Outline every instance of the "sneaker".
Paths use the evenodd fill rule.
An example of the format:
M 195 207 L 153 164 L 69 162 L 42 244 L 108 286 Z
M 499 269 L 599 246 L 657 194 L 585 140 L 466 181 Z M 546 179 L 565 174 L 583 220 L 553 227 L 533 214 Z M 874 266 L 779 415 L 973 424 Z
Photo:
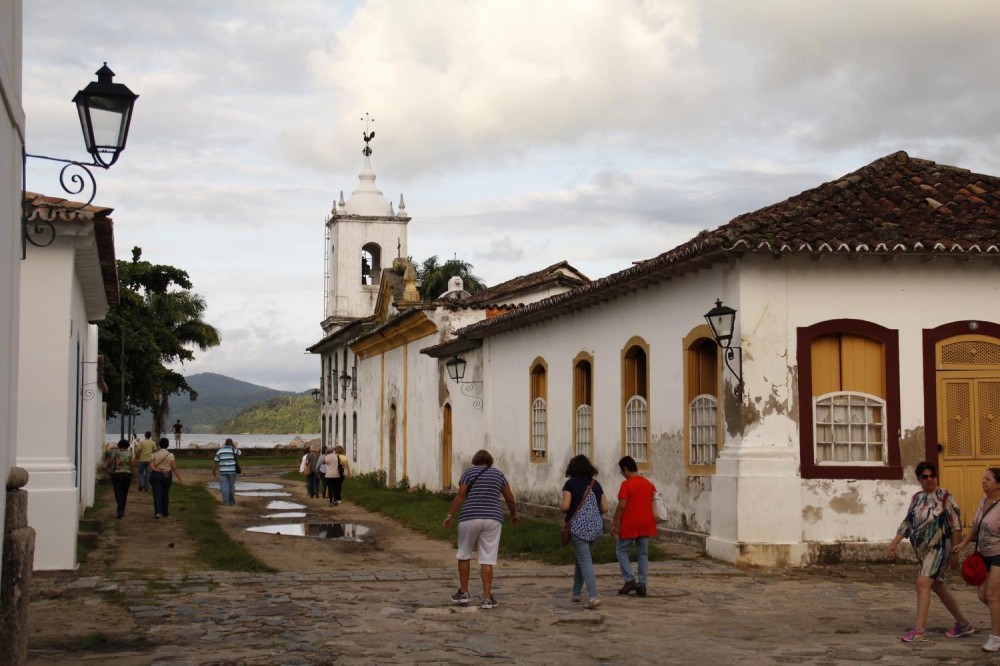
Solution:
M 573 595 L 571 598 L 573 603 L 578 603 L 582 601 L 582 597 L 578 595 Z
M 642 597 L 647 597 L 647 589 L 645 584 L 639 584 L 636 588 L 636 592 L 637 596 Z
M 899 638 L 903 642 L 925 642 L 927 639 L 925 630 L 924 632 L 916 628 L 911 628 Z M 998 647 L 1000 647 L 1000 640 L 998 640 Z
M 595 597 L 590 599 L 584 606 L 585 609 L 589 609 L 591 610 L 596 609 L 600 606 L 601 602 L 600 598 Z
M 495 598 L 491 594 L 489 597 L 484 599 L 481 604 L 480 608 L 485 609 L 491 609 L 495 608 L 499 605 Z
M 961 623 L 956 623 L 953 628 L 945 632 L 944 636 L 951 638 L 955 638 L 970 635 L 975 633 L 976 629 L 970 621 L 963 624 Z
M 625 582 L 621 589 L 618 592 L 619 595 L 628 595 L 632 591 L 637 590 L 634 580 L 630 580 Z
M 982 647 L 983 650 L 987 652 L 995 652 L 1000 651 L 1000 637 L 990 634 L 988 639 Z
M 451 596 L 451 600 L 453 603 L 465 605 L 471 602 L 471 595 L 467 592 L 462 592 L 460 588 Z

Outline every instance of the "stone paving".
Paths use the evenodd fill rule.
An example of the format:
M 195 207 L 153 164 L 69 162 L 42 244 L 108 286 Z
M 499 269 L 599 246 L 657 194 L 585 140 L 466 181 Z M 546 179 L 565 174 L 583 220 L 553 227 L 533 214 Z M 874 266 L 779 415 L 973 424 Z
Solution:
M 884 664 L 996 664 L 1000 658 L 980 651 L 986 633 L 954 640 L 942 636 L 951 620 L 935 598 L 931 612 L 929 642 L 903 645 L 897 638 L 913 619 L 914 597 L 910 583 L 857 581 L 847 576 L 745 571 L 706 559 L 652 563 L 648 598 L 616 596 L 620 582 L 616 564 L 597 567 L 603 605 L 592 612 L 569 600 L 572 567 L 511 564 L 497 566 L 494 593 L 501 605 L 493 610 L 451 606 L 448 597 L 457 585 L 453 567 L 397 571 L 254 574 L 210 572 L 146 577 L 123 573 L 81 578 L 50 576 L 37 580 L 42 592 L 79 596 L 83 613 L 89 596 L 113 594 L 124 603 L 138 628 L 134 642 L 87 652 L 32 649 L 29 664 L 187 665 L 192 664 L 462 664 L 487 661 L 496 664 Z M 981 628 L 989 622 L 986 608 L 974 601 L 974 591 L 957 580 L 952 586 L 968 616 Z M 473 578 L 472 593 L 477 594 L 479 581 Z

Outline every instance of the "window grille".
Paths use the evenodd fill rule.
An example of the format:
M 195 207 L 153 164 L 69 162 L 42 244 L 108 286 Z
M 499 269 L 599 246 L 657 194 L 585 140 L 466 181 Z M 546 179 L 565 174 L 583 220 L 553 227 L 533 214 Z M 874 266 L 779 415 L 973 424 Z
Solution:
M 690 465 L 714 465 L 717 457 L 718 417 L 717 399 L 714 395 L 702 394 L 693 399 L 689 406 L 689 425 Z
M 541 398 L 536 398 L 532 404 L 532 434 L 531 438 L 532 446 L 532 456 L 539 458 L 545 458 L 547 450 L 547 408 L 545 400 Z
M 648 416 L 647 401 L 641 396 L 637 395 L 630 398 L 626 405 L 626 453 L 638 462 L 647 462 L 648 425 Z
M 817 463 L 886 464 L 886 453 L 885 400 L 870 394 L 855 392 L 836 392 L 819 396 L 814 399 L 814 424 L 815 459 Z
M 578 407 L 576 413 L 576 455 L 585 455 L 589 458 L 593 457 L 592 444 L 592 409 L 590 405 L 583 404 Z

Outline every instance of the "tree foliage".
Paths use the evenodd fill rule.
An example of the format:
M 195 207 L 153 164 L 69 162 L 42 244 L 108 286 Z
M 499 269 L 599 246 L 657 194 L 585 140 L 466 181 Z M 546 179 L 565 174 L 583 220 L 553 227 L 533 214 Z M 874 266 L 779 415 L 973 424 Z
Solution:
M 455 276 L 463 278 L 464 290 L 471 294 L 485 289 L 487 285 L 472 272 L 473 265 L 456 257 L 441 264 L 438 260 L 438 256 L 434 255 L 424 260 L 416 269 L 418 281 L 418 289 L 423 299 L 430 300 L 437 299 L 448 290 L 448 281 Z
M 169 368 L 168 364 L 194 360 L 194 347 L 203 351 L 220 344 L 221 336 L 215 328 L 202 319 L 207 305 L 202 297 L 190 291 L 192 284 L 186 271 L 171 266 L 154 264 L 141 260 L 141 248 L 133 247 L 131 262 L 117 260 L 120 296 L 119 303 L 99 325 L 99 352 L 105 358 L 104 377 L 109 391 L 105 394 L 109 417 L 137 413 L 139 409 L 147 409 L 153 414 L 153 429 L 158 433 L 162 432 L 163 419 L 169 411 L 169 396 L 186 392 L 193 401 L 198 395 L 187 383 L 183 375 Z
M 232 433 L 275 434 L 298 433 L 311 433 L 317 430 L 320 418 L 320 405 L 310 396 L 297 395 L 272 398 L 263 403 L 244 409 L 235 416 L 215 426 L 214 431 L 221 434 Z

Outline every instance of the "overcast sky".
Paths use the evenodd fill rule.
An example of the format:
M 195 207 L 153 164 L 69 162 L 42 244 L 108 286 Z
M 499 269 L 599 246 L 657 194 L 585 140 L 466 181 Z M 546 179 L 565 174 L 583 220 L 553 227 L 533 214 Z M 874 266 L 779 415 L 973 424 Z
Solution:
M 72 97 L 104 62 L 139 96 L 126 152 L 110 171 L 98 173 L 97 204 L 114 208 L 116 251 L 123 260 L 137 244 L 147 260 L 184 268 L 208 303 L 207 320 L 221 330 L 224 344 L 183 367 L 186 374 L 211 371 L 279 389 L 302 390 L 318 385 L 319 359 L 303 350 L 321 337 L 324 221 L 341 189 L 347 197 L 358 184 L 365 112 L 374 117 L 373 161 L 379 187 L 394 204 L 405 195 L 412 257 L 464 258 L 491 285 L 565 259 L 594 279 L 670 249 L 700 231 L 825 182 L 896 150 L 989 174 L 1000 174 L 999 3 L 994 0 L 669 1 L 415 0 L 336 2 L 332 0 L 25 0 L 24 5 L 24 88 L 28 153 L 85 159 Z M 55 173 L 31 160 L 27 189 L 62 197 Z

